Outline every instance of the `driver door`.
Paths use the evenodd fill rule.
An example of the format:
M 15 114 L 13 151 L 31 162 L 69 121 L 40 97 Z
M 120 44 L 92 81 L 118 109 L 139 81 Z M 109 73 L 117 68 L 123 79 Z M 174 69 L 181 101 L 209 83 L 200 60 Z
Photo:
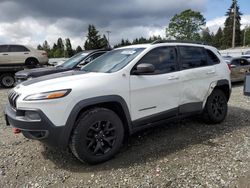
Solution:
M 155 69 L 154 73 L 150 74 L 141 74 L 139 75 L 133 74 L 133 70 L 131 71 L 130 82 L 130 98 L 131 116 L 132 120 L 137 122 L 138 124 L 143 123 L 139 120 L 146 120 L 149 124 L 151 120 L 156 121 L 177 115 L 178 111 L 179 99 L 180 95 L 179 80 L 180 73 L 179 71 L 179 67 L 177 63 L 177 51 L 175 46 L 168 46 L 166 47 L 159 47 L 154 49 L 149 52 L 137 63 L 133 69 L 136 69 L 136 66 L 140 64 L 150 64 L 154 65 Z

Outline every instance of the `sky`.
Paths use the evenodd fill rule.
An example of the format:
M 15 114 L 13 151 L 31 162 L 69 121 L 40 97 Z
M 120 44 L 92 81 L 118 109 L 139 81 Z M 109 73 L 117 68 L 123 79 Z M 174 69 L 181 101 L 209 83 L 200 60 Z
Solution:
M 74 48 L 79 45 L 83 47 L 87 34 L 87 29 L 89 24 L 94 24 L 101 35 L 107 35 L 107 31 L 111 31 L 110 38 L 111 45 L 118 43 L 122 38 L 132 40 L 137 37 L 148 37 L 154 35 L 160 35 L 164 37 L 166 28 L 171 18 L 175 15 L 186 9 L 190 9 L 201 12 L 206 19 L 207 25 L 211 31 L 215 33 L 219 27 L 223 27 L 226 12 L 233 0 L 104 0 L 26 0 L 0 0 L 0 44 L 7 43 L 15 43 L 29 45 L 35 47 L 47 40 L 51 47 L 59 37 L 66 38 L 70 38 Z M 238 0 L 240 10 L 243 14 L 242 19 L 242 28 L 250 24 L 250 4 L 249 0 Z

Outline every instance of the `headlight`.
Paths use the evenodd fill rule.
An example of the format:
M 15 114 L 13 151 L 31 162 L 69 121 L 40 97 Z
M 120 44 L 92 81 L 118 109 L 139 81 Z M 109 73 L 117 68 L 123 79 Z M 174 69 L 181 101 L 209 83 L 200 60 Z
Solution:
M 61 90 L 46 92 L 34 94 L 28 96 L 23 99 L 27 101 L 40 100 L 55 99 L 64 97 L 68 95 L 71 91 L 71 89 L 64 89 L 66 90 Z

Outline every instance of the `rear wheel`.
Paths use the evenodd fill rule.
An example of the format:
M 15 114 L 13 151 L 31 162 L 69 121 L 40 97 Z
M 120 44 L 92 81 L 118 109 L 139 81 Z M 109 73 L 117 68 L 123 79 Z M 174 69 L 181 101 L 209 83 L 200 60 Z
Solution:
M 113 157 L 119 150 L 121 148 L 124 136 L 124 130 L 122 122 L 116 113 L 108 109 L 102 108 L 94 108 L 82 114 L 79 118 L 76 123 L 76 128 L 74 129 L 72 137 L 70 143 L 70 147 L 72 152 L 80 161 L 84 161 L 91 164 L 94 164 L 106 161 Z
M 29 68 L 35 68 L 39 63 L 37 59 L 33 58 L 30 58 L 26 60 L 25 65 Z
M 15 83 L 15 79 L 13 74 L 7 73 L 2 75 L 1 74 L 0 81 L 2 86 L 6 88 L 8 88 L 13 87 Z
M 225 118 L 227 114 L 228 109 L 228 105 L 227 103 L 228 101 L 226 95 L 219 89 L 215 89 L 208 98 L 206 103 L 205 110 L 205 117 L 207 118 L 210 123 L 221 123 Z

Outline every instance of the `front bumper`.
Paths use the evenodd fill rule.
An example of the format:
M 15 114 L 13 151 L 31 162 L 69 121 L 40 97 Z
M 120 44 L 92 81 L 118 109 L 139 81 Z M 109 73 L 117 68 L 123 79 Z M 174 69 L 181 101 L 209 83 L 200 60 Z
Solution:
M 31 109 L 15 110 L 8 104 L 7 103 L 5 110 L 5 115 L 6 123 L 7 125 L 11 125 L 12 127 L 20 129 L 26 138 L 38 140 L 45 143 L 46 144 L 52 146 L 56 146 L 63 147 L 65 146 L 61 145 L 62 137 L 64 129 L 65 126 L 55 126 L 47 117 L 41 110 L 35 109 Z M 32 120 L 24 116 L 26 111 L 34 112 L 38 114 L 40 118 L 39 120 Z

